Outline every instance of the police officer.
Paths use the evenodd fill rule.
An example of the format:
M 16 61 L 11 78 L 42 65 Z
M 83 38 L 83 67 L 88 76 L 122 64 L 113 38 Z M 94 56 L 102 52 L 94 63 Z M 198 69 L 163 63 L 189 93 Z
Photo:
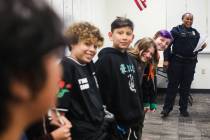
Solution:
M 188 118 L 189 114 L 187 110 L 188 106 L 188 100 L 191 84 L 193 80 L 196 65 L 197 61 L 197 56 L 198 52 L 193 52 L 199 40 L 200 36 L 199 32 L 196 29 L 192 28 L 193 19 L 193 15 L 190 13 L 186 13 L 182 15 L 182 25 L 179 25 L 175 27 L 171 30 L 171 33 L 174 39 L 171 46 L 164 52 L 164 66 L 167 67 L 168 73 L 168 83 L 166 96 L 163 108 L 163 111 L 160 113 L 164 116 L 162 117 L 167 117 L 170 112 L 173 108 L 174 103 L 177 92 L 179 92 L 180 96 L 179 105 L 180 115 L 181 115 Z M 205 43 L 202 47 L 203 48 L 207 47 Z

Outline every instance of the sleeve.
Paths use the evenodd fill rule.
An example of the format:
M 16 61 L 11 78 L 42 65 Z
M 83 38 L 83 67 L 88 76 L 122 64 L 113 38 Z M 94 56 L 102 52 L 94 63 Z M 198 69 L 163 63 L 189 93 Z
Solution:
M 44 122 L 41 121 L 37 122 L 33 124 L 27 129 L 25 135 L 26 133 L 27 140 L 53 140 L 53 138 L 51 134 L 50 133 L 44 134 L 43 123 Z
M 70 105 L 71 95 L 71 91 L 73 87 L 72 82 L 73 84 L 73 77 L 72 79 L 73 74 L 72 67 L 67 63 L 63 62 L 61 63 L 63 67 L 63 77 L 59 84 L 60 88 L 58 94 L 57 93 L 58 101 L 57 107 L 61 109 L 66 109 L 68 110 Z
M 173 40 L 168 47 L 164 52 L 164 61 L 170 61 L 172 55 L 172 51 L 173 43 L 176 38 L 176 37 L 178 34 L 177 29 L 176 28 L 178 27 L 173 27 L 172 31 L 171 29 L 171 34 L 173 38 Z
M 165 50 L 164 51 L 164 61 L 169 61 L 171 57 L 172 54 L 171 49 L 171 45 Z
M 150 64 L 148 64 L 145 69 L 144 74 L 143 83 L 142 81 L 143 95 L 143 99 L 144 103 L 151 103 L 156 101 L 156 97 L 157 85 L 156 77 L 155 73 L 156 69 L 152 67 L 154 66 Z
M 156 103 L 157 93 L 157 76 L 155 75 L 153 83 L 153 90 L 151 92 L 150 99 L 150 103 Z
M 113 86 L 112 83 L 110 68 L 111 62 L 110 64 L 108 59 L 103 57 L 104 58 L 99 58 L 97 62 L 95 63 L 96 67 L 96 76 L 98 80 L 99 87 L 102 98 L 103 101 L 108 108 L 109 110 L 109 105 L 111 105 L 112 101 L 112 90 L 111 86 Z

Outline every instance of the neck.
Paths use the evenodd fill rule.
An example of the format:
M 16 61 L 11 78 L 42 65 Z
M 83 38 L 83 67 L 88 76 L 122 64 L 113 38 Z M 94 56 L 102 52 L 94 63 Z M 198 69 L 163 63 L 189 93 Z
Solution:
M 11 118 L 8 122 L 4 122 L 7 123 L 7 128 L 4 132 L 0 134 L 0 140 L 20 140 L 23 133 L 24 133 L 24 129 L 25 129 L 28 123 L 27 122 L 27 118 L 24 117 L 24 113 L 18 112 L 14 112 L 16 113 L 11 113 Z
M 126 49 L 121 49 L 116 47 L 112 47 L 123 53 L 124 53 L 128 50 Z
M 78 59 L 72 55 L 71 55 L 68 57 L 78 64 L 82 66 L 83 66 L 87 65 L 84 63 L 80 63 L 82 62 L 78 61 Z
M 23 129 L 17 128 L 18 127 L 15 127 L 11 128 L 7 128 L 9 129 L 5 132 L 4 133 L 1 137 L 0 135 L 0 139 L 3 140 L 20 140 L 22 133 Z M 10 124 L 11 126 L 15 126 L 17 124 Z

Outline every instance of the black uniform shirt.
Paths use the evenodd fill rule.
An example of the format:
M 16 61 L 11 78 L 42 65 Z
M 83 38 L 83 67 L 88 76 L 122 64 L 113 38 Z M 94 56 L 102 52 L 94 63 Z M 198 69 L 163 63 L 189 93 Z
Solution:
M 199 40 L 200 36 L 200 35 L 197 30 L 191 27 L 189 28 L 184 27 L 184 25 L 179 25 L 175 27 L 171 30 L 172 37 L 173 35 L 174 41 L 172 43 L 172 53 L 178 55 L 182 56 L 183 57 L 194 57 L 198 54 L 193 52 Z M 170 59 L 171 54 L 170 56 L 171 50 L 169 46 L 168 48 L 164 53 L 164 59 L 166 60 Z

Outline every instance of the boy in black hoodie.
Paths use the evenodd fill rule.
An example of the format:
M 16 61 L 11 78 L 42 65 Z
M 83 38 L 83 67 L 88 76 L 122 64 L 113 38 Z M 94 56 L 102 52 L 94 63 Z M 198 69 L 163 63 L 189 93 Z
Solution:
M 98 87 L 98 83 L 95 74 L 94 66 L 92 60 L 96 53 L 96 49 L 102 46 L 104 38 L 102 37 L 100 32 L 98 28 L 94 26 L 87 22 L 80 22 L 74 24 L 68 28 L 65 35 L 72 43 L 68 45 L 71 52 L 70 56 L 63 58 L 61 62 L 64 71 L 63 80 L 60 84 L 61 88 L 58 95 L 59 99 L 59 103 L 58 107 L 64 109 L 68 110 L 65 114 L 67 118 L 71 121 L 72 125 L 71 133 L 73 140 L 109 140 L 107 132 L 109 119 L 105 113 L 102 102 Z
M 142 96 L 140 92 L 140 88 L 139 79 L 137 72 L 137 65 L 136 61 L 132 57 L 128 55 L 127 50 L 134 37 L 133 32 L 133 25 L 132 21 L 126 18 L 119 17 L 115 19 L 111 25 L 111 32 L 108 33 L 110 39 L 113 43 L 113 47 L 105 48 L 101 50 L 98 56 L 99 58 L 96 63 L 97 73 L 98 82 L 99 80 L 100 91 L 102 95 L 102 98 L 108 110 L 112 112 L 115 116 L 117 123 L 116 129 L 117 129 L 119 135 L 112 135 L 117 139 L 123 140 L 128 139 L 133 140 L 140 139 L 141 135 L 139 137 L 139 132 L 141 131 L 139 127 L 139 123 L 142 123 L 143 115 L 143 107 Z

